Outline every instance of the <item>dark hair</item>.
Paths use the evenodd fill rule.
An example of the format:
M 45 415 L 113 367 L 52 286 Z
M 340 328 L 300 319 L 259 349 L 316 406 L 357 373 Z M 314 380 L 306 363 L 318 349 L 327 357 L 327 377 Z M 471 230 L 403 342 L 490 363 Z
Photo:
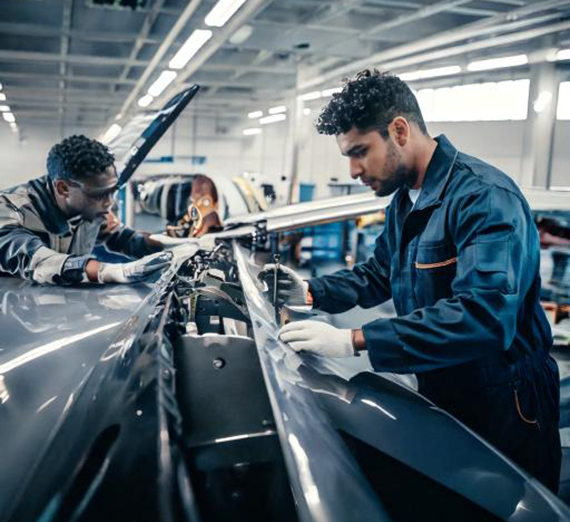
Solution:
M 84 179 L 90 176 L 103 172 L 110 166 L 114 165 L 114 156 L 110 153 L 108 148 L 100 142 L 90 139 L 83 135 L 74 135 L 65 139 L 52 147 L 48 155 L 47 164 L 48 175 L 53 179 L 63 178 L 64 179 Z
M 410 122 L 415 122 L 423 134 L 427 134 L 427 130 L 422 114 L 415 96 L 407 84 L 394 75 L 374 69 L 367 69 L 358 73 L 354 79 L 345 81 L 344 87 L 340 93 L 335 93 L 332 99 L 325 107 L 320 114 L 316 126 L 320 134 L 335 135 L 348 132 L 353 126 L 364 132 L 375 129 L 385 138 L 388 137 L 388 126 L 396 116 L 403 116 Z

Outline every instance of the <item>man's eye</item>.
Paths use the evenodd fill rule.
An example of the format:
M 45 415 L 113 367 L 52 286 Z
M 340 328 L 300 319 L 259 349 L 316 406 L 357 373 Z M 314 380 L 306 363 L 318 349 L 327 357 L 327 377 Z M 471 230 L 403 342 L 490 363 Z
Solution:
M 367 152 L 367 149 L 359 149 L 353 153 L 353 157 L 360 158 L 365 156 Z

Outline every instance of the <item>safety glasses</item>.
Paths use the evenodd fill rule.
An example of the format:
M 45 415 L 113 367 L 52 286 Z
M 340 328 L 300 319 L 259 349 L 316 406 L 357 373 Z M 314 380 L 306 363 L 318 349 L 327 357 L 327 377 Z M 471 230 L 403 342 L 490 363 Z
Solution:
M 118 183 L 109 187 L 105 187 L 100 189 L 93 190 L 93 189 L 90 190 L 86 188 L 84 184 L 78 181 L 69 179 L 65 181 L 69 184 L 78 188 L 82 191 L 84 195 L 93 200 L 101 202 L 110 199 L 114 198 L 119 189 Z

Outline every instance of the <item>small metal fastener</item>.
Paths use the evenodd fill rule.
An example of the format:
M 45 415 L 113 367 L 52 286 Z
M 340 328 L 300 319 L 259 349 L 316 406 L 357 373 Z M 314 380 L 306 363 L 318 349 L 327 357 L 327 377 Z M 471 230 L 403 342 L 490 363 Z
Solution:
M 225 365 L 226 364 L 224 359 L 222 358 L 217 358 L 213 360 L 213 367 L 216 369 L 222 369 Z
M 280 308 L 278 304 L 278 273 L 280 268 L 280 264 L 281 258 L 279 254 L 275 254 L 273 257 L 274 265 L 274 285 L 273 302 L 275 310 L 275 319 L 277 324 L 280 325 Z

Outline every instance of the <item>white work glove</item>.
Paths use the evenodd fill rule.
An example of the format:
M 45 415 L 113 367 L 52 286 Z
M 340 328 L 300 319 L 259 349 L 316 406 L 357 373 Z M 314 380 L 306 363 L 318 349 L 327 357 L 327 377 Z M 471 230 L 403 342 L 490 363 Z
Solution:
M 101 283 L 130 283 L 143 280 L 147 278 L 154 273 L 163 269 L 169 265 L 172 259 L 172 253 L 168 252 L 161 252 L 152 254 L 135 261 L 126 263 L 99 263 L 98 280 Z
M 295 271 L 281 264 L 277 273 L 278 283 L 278 288 L 277 299 L 279 304 L 285 304 L 295 306 L 300 306 L 308 304 L 307 299 L 309 287 L 308 283 L 301 278 Z M 258 275 L 259 280 L 266 283 L 268 288 L 267 296 L 272 303 L 273 301 L 275 278 L 275 264 L 266 264 L 263 269 Z
M 355 355 L 352 340 L 352 331 L 349 329 L 339 329 L 329 324 L 319 321 L 305 320 L 303 321 L 291 322 L 282 327 L 279 333 L 279 338 L 284 342 L 289 343 L 290 347 L 295 351 L 307 351 L 316 353 L 323 356 L 334 357 L 349 357 Z

